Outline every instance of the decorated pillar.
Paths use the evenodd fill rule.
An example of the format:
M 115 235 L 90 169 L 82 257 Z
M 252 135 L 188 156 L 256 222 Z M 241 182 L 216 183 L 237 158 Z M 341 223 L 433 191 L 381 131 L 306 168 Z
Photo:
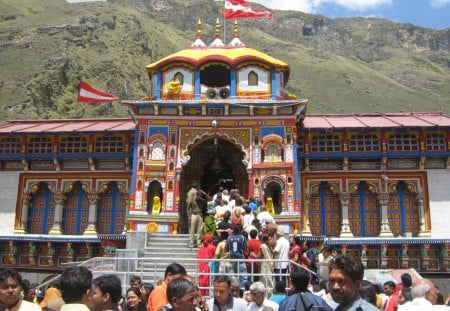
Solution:
M 416 197 L 417 205 L 418 205 L 419 219 L 419 224 L 420 230 L 418 236 L 419 237 L 429 237 L 431 236 L 429 231 L 426 230 L 425 222 L 426 224 L 425 217 L 424 204 L 423 195 L 419 193 Z
M 386 244 L 382 244 L 380 248 L 380 257 L 381 261 L 380 264 L 380 268 L 387 268 L 388 254 L 388 245 Z
M 96 193 L 88 193 L 87 195 L 89 202 L 89 210 L 88 221 L 88 225 L 83 234 L 84 235 L 97 235 L 96 225 L 97 221 L 97 214 L 98 204 L 100 196 Z
M 353 237 L 349 223 L 348 211 L 348 207 L 350 198 L 350 194 L 346 192 L 341 192 L 343 193 L 339 194 L 339 198 L 341 205 L 341 214 L 342 212 L 341 227 L 340 238 L 346 238 Z
M 54 194 L 55 209 L 53 226 L 49 232 L 49 235 L 60 235 L 63 233 L 61 223 L 62 225 L 63 209 L 63 203 L 66 198 L 64 194 L 60 192 Z
M 379 237 L 393 237 L 393 234 L 390 228 L 389 224 L 388 215 L 388 211 L 389 193 L 387 192 L 383 192 L 378 195 L 378 201 L 381 211 L 381 224 Z
M 402 244 L 401 247 L 401 266 L 404 270 L 405 269 L 409 268 L 409 257 L 408 252 L 409 248 L 409 244 Z
M 47 258 L 48 264 L 50 267 L 54 267 L 55 265 L 55 260 L 56 250 L 53 243 L 52 242 L 48 242 L 47 245 Z
M 74 262 L 75 260 L 75 256 L 76 252 L 74 247 L 72 243 L 66 243 L 67 247 L 66 246 L 67 262 Z
M 15 234 L 23 234 L 27 233 L 29 206 L 32 197 L 31 195 L 27 193 L 23 193 L 22 198 L 22 205 L 21 216 L 20 227 L 15 229 Z
M 304 217 L 304 221 L 302 223 L 306 224 L 305 225 L 302 229 L 301 227 L 302 233 L 302 235 L 306 235 L 311 236 L 312 234 L 310 229 L 309 214 L 310 203 L 311 197 L 311 192 L 310 194 L 308 190 L 307 191 L 305 195 Z

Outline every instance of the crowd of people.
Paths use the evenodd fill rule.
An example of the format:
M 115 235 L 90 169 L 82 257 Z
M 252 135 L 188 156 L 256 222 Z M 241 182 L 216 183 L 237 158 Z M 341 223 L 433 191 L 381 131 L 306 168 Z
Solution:
M 305 310 L 368 311 L 390 310 L 405 311 L 450 310 L 450 301 L 445 302 L 438 289 L 430 280 L 421 279 L 413 283 L 410 274 L 404 273 L 399 284 L 389 281 L 383 284 L 383 291 L 378 291 L 376 285 L 364 280 L 364 266 L 359 259 L 345 254 L 334 257 L 328 264 L 328 279 L 314 285 L 313 272 L 300 266 L 289 267 L 288 283 L 281 279 L 277 281 L 273 289 L 267 287 L 263 282 L 255 280 L 242 284 L 238 278 L 225 274 L 217 274 L 207 292 L 201 292 L 199 285 L 199 279 L 189 276 L 183 266 L 177 263 L 171 263 L 166 268 L 164 277 L 156 287 L 143 284 L 139 276 L 130 276 L 128 289 L 123 293 L 121 280 L 117 275 L 107 274 L 94 278 L 90 270 L 82 266 L 73 266 L 62 272 L 58 281 L 51 284 L 42 295 L 32 290 L 29 282 L 23 279 L 15 269 L 7 268 L 0 271 L 0 310 L 4 311 L 108 311 L 223 311 L 227 310 L 248 311 L 301 311 Z

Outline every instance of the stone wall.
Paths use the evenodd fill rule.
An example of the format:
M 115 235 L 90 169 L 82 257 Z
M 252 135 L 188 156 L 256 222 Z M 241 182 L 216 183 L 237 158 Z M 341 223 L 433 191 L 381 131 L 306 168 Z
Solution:
M 450 218 L 450 170 L 428 170 L 428 186 L 431 222 L 432 237 L 443 237 L 450 238 L 450 230 L 448 225 L 448 221 Z
M 2 220 L 2 224 L 0 227 L 0 234 L 14 234 L 14 225 L 16 209 L 16 204 L 18 196 L 18 188 L 19 182 L 20 172 L 12 171 L 10 172 L 6 171 L 2 171 L 0 174 L 0 217 Z

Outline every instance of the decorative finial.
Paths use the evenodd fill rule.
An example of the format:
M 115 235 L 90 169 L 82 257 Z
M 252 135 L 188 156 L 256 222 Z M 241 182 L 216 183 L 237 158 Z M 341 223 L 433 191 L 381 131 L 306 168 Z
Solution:
M 215 38 L 220 38 L 221 36 L 221 30 L 219 18 L 217 18 L 215 28 Z
M 200 19 L 199 18 L 197 26 L 196 39 L 201 39 L 202 37 L 202 24 Z
M 234 31 L 234 37 L 237 38 L 239 37 L 239 33 L 237 20 L 235 20 L 234 24 L 234 28 L 233 33 Z
M 202 40 L 202 24 L 200 19 L 199 18 L 197 25 L 196 38 L 194 42 L 191 46 L 191 47 L 196 48 L 201 48 L 206 47 L 206 45 Z

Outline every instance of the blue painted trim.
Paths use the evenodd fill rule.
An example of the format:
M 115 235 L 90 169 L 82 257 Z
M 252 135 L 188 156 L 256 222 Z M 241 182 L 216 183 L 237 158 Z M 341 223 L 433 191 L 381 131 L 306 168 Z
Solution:
M 58 242 L 63 243 L 68 242 L 72 242 L 87 243 L 85 242 L 94 243 L 101 243 L 102 240 L 126 240 L 127 235 L 125 234 L 106 235 L 104 234 L 96 236 L 70 236 L 68 235 L 54 236 L 42 234 L 22 234 L 18 235 L 0 235 L 0 241 L 18 241 L 41 242 Z
M 404 234 L 406 231 L 406 226 L 404 214 L 405 210 L 404 206 L 405 202 L 404 185 L 405 187 L 404 182 L 400 182 L 399 181 L 398 186 L 399 206 L 400 210 L 401 229 L 401 233 Z
M 232 98 L 236 98 L 237 94 L 237 78 L 236 69 L 234 68 L 233 67 L 230 71 L 230 97 Z
M 326 192 L 326 182 L 321 182 L 320 189 L 320 206 L 321 224 L 321 231 L 322 233 L 326 233 L 326 206 L 325 202 Z
M 157 82 L 156 85 L 157 90 L 156 91 L 156 98 L 157 100 L 161 100 L 162 96 L 162 73 L 163 72 L 159 71 L 158 72 L 156 75 Z
M 194 99 L 198 100 L 201 99 L 201 90 L 200 73 L 200 69 L 198 68 L 196 68 L 194 72 L 194 95 L 195 93 Z
M 408 153 L 404 152 L 400 153 L 399 152 L 393 153 L 390 152 L 386 153 L 349 153 L 338 152 L 334 153 L 313 153 L 307 154 L 299 153 L 298 156 L 301 159 L 309 158 L 310 159 L 325 159 L 329 158 L 334 159 L 338 158 L 340 159 L 346 157 L 350 159 L 379 159 L 384 157 L 393 158 L 418 158 L 423 156 L 432 158 L 433 157 L 445 158 L 450 156 L 450 152 L 414 152 Z
M 273 69 L 271 69 L 271 96 L 272 100 L 276 100 L 277 99 L 276 94 L 276 71 Z
M 361 228 L 361 236 L 366 236 L 365 214 L 365 182 L 360 182 L 358 185 L 359 196 L 360 204 L 360 210 Z

